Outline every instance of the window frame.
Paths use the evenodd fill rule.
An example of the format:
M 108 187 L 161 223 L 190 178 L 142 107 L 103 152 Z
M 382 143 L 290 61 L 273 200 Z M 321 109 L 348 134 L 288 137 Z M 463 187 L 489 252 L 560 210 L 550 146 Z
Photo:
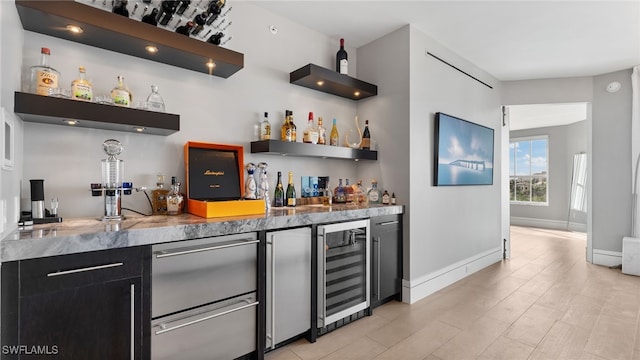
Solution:
M 516 205 L 535 206 L 549 206 L 550 164 L 549 141 L 549 135 L 538 135 L 534 136 L 527 136 L 510 138 L 509 141 L 509 192 L 510 204 Z M 531 200 L 527 201 L 519 200 L 511 200 L 512 196 L 511 185 L 514 179 L 526 177 L 533 181 L 533 176 L 531 169 L 531 160 L 529 163 L 529 175 L 524 176 L 522 175 L 516 175 L 518 171 L 517 164 L 517 156 L 515 156 L 515 147 L 511 148 L 513 144 L 523 142 L 531 142 L 537 140 L 546 140 L 546 163 L 547 167 L 546 172 L 546 187 L 545 202 L 535 202 Z M 530 186 L 530 199 L 532 196 L 533 186 Z M 530 159 L 532 158 L 531 154 L 532 150 L 530 144 L 529 151 Z M 511 172 L 511 166 L 513 166 L 513 175 Z

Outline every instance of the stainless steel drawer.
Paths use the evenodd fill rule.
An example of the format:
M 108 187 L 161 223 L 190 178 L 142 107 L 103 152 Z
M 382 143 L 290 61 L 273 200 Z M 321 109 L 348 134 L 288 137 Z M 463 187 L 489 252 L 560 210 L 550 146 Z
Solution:
M 224 299 L 255 291 L 257 287 L 257 245 L 258 241 L 256 233 L 249 233 L 177 242 L 166 244 L 154 245 L 152 249 L 152 319 L 187 309 L 218 301 Z
M 257 306 L 256 293 L 240 297 L 234 298 L 210 305 L 154 320 L 151 329 L 151 358 L 155 360 L 170 359 L 220 359 L 231 360 L 256 350 L 256 310 Z

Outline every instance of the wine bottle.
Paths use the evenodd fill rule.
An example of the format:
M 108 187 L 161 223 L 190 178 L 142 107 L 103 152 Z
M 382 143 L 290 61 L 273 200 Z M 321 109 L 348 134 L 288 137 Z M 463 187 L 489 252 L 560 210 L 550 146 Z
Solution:
M 41 61 L 40 65 L 31 66 L 31 92 L 40 95 L 49 96 L 49 89 L 57 89 L 60 76 L 60 72 L 50 66 L 49 65 L 50 49 L 43 47 L 41 50 Z
M 329 145 L 332 146 L 338 146 L 339 140 L 339 136 L 338 131 L 336 125 L 336 119 L 334 118 L 333 120 L 333 124 L 332 129 L 330 135 L 330 140 Z
M 370 132 L 368 126 L 368 120 L 365 120 L 365 127 L 362 138 L 361 147 L 362 149 L 366 150 L 370 150 Z
M 200 33 L 204 27 L 207 17 L 208 14 L 205 12 L 203 12 L 195 16 L 194 20 L 195 25 L 194 29 L 192 31 L 192 35 L 196 35 Z
M 322 145 L 326 145 L 326 127 L 325 129 L 323 125 L 323 121 L 322 117 L 318 117 L 318 129 L 317 127 L 318 133 L 318 144 Z
M 225 35 L 221 32 L 217 32 L 209 37 L 207 41 L 208 42 L 215 45 L 220 45 L 221 42 L 221 38 Z
M 225 4 L 225 0 L 221 0 L 215 1 L 215 0 L 210 3 L 208 8 L 209 16 L 206 22 L 207 25 L 211 25 L 217 18 L 220 14 Z
M 336 56 L 336 71 L 342 74 L 348 74 L 348 59 L 347 53 L 344 48 L 344 40 L 342 37 L 340 40 L 340 48 L 337 53 Z
M 153 8 L 151 12 L 151 13 L 144 15 L 141 20 L 142 22 L 155 26 L 157 26 L 157 18 L 159 11 L 157 8 Z
M 87 101 L 92 101 L 93 97 L 93 90 L 91 82 L 86 79 L 85 69 L 83 66 L 79 66 L 79 75 L 78 79 L 72 81 L 71 88 L 71 95 L 73 99 Z
M 287 206 L 291 207 L 295 207 L 296 205 L 296 193 L 295 188 L 293 182 L 293 172 L 289 170 L 288 177 L 288 185 L 286 193 L 286 202 Z
M 190 5 L 191 1 L 192 0 L 182 0 L 176 11 L 177 14 L 182 15 Z
M 158 17 L 158 23 L 161 25 L 166 26 L 169 22 L 173 16 L 177 8 L 179 1 L 163 0 L 161 4 L 161 11 Z
M 277 176 L 277 184 L 274 193 L 274 207 L 283 207 L 285 203 L 285 195 L 283 187 L 281 180 L 281 173 L 282 172 L 278 171 Z

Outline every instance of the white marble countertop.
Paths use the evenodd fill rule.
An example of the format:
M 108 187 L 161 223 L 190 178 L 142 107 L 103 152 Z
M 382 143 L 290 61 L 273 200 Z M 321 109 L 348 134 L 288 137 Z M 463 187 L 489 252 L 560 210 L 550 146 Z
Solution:
M 403 213 L 403 206 L 375 206 L 360 208 L 353 205 L 336 205 L 330 206 L 309 205 L 292 208 L 272 208 L 269 214 L 213 218 L 207 219 L 188 214 L 176 216 L 129 216 L 119 222 L 105 222 L 95 218 L 84 218 L 66 219 L 61 223 L 37 225 L 12 232 L 0 240 L 0 262 L 19 260 L 116 248 L 146 245 L 174 241 L 256 231 L 270 230 L 342 221 Z

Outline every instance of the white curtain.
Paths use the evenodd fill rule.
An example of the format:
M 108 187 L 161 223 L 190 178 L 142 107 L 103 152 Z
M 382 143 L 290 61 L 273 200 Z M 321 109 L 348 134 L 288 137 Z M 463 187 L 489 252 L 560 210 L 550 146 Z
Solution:
M 638 167 L 640 160 L 640 65 L 633 68 L 632 77 L 632 176 L 633 174 L 632 182 L 633 189 L 632 234 L 633 237 L 638 237 L 640 228 L 640 196 L 637 195 L 640 188 L 638 176 L 640 176 L 640 171 Z

